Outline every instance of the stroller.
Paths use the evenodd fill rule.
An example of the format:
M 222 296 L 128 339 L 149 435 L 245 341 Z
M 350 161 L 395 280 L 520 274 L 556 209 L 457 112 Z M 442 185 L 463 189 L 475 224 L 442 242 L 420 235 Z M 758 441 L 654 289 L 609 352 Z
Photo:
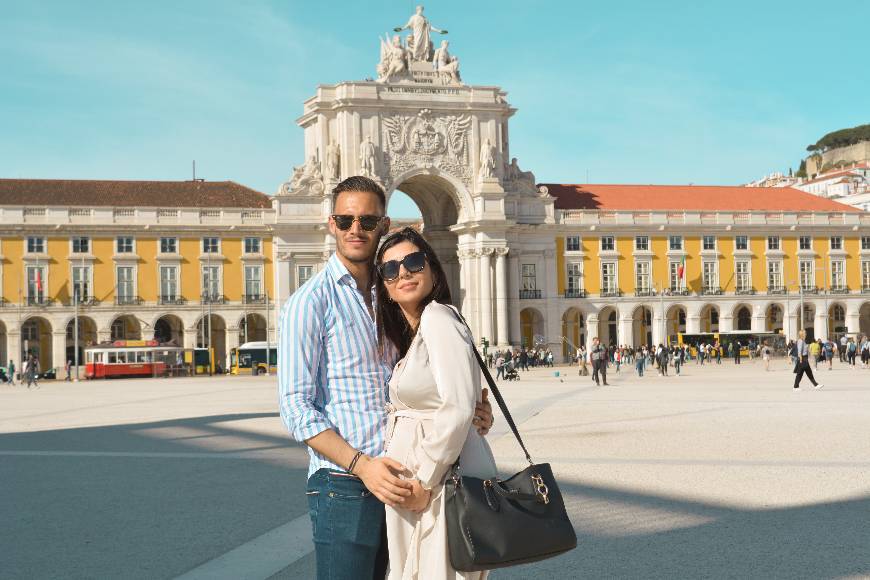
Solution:
M 504 379 L 511 381 L 516 381 L 520 380 L 520 376 L 516 368 L 512 365 L 506 368 L 504 375 Z

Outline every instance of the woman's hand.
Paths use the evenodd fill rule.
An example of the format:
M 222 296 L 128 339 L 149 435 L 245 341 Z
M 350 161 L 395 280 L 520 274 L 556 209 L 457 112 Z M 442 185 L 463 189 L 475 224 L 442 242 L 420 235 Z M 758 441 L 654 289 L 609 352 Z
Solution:
M 423 488 L 419 480 L 415 479 L 408 481 L 412 484 L 411 495 L 405 499 L 401 506 L 405 509 L 417 513 L 424 511 L 428 507 L 431 497 L 431 491 Z
M 477 403 L 475 410 L 475 416 L 472 422 L 481 436 L 486 436 L 492 427 L 493 423 L 492 407 L 488 399 L 488 389 L 484 388 L 482 391 L 482 398 L 481 402 Z

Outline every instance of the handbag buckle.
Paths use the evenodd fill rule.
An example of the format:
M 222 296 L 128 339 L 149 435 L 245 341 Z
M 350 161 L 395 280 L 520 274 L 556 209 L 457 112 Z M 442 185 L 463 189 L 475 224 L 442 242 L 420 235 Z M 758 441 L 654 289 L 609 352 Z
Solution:
M 549 490 L 542 477 L 538 474 L 533 474 L 531 477 L 533 483 L 536 489 L 535 490 L 541 502 L 545 504 L 549 504 L 549 497 L 548 499 Z

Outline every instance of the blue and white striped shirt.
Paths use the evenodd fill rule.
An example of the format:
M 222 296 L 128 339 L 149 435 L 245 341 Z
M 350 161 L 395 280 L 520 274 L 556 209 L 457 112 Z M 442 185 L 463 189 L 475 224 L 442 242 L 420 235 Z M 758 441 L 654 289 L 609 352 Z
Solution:
M 283 306 L 279 323 L 279 361 L 278 382 L 280 415 L 292 437 L 300 443 L 328 429 L 333 429 L 352 446 L 370 456 L 378 456 L 383 452 L 388 384 L 397 355 L 391 347 L 382 358 L 378 352 L 376 327 L 353 277 L 334 253 L 324 269 L 295 292 Z M 309 447 L 310 462 L 309 476 L 321 468 L 345 470 L 346 466 L 336 465 Z M 376 300 L 372 288 L 372 304 Z

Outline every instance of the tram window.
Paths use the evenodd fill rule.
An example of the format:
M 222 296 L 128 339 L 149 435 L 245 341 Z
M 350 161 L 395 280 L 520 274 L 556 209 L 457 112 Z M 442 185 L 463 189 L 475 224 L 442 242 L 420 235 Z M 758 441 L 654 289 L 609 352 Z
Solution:
M 114 364 L 118 362 L 117 358 L 117 352 L 112 351 L 108 353 L 108 363 L 110 364 Z
M 144 356 L 144 362 L 149 363 L 153 362 L 152 361 L 152 354 L 154 354 L 150 351 L 145 351 L 147 352 L 142 353 Z
M 142 351 L 138 351 L 136 354 L 137 360 L 138 363 L 142 363 L 147 362 L 146 357 L 146 352 Z
M 94 362 L 98 363 L 102 363 L 104 358 L 104 357 L 102 352 L 97 352 L 92 354 L 94 354 Z
M 119 364 L 124 364 L 128 363 L 127 352 L 118 352 L 117 355 L 117 360 Z
M 93 361 L 93 353 L 91 352 L 86 352 L 86 362 L 88 363 L 92 363 Z

